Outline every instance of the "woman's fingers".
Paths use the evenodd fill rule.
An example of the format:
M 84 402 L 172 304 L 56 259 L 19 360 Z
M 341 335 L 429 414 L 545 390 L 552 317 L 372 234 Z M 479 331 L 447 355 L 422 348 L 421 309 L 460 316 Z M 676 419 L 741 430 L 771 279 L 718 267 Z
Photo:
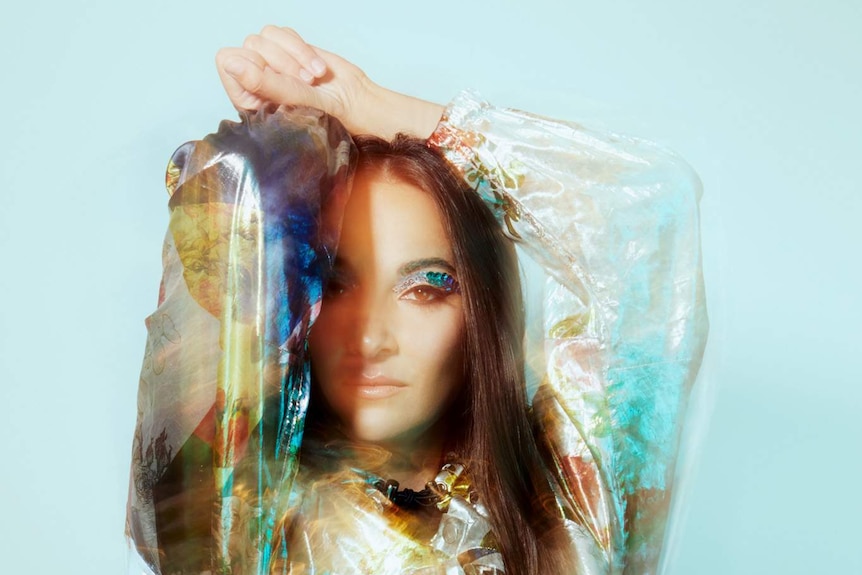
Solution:
M 331 112 L 330 108 L 325 100 L 318 95 L 314 88 L 300 78 L 281 74 L 268 67 L 263 72 L 261 79 L 254 93 L 265 101 L 280 104 L 304 105 Z
M 328 105 L 326 94 L 317 94 L 310 88 L 317 80 L 327 74 L 328 68 L 323 56 L 308 44 L 292 29 L 266 25 L 259 34 L 250 35 L 245 40 L 242 48 L 223 48 L 216 56 L 218 72 L 229 98 L 236 107 L 242 109 L 258 108 L 266 102 L 285 104 L 307 105 L 326 110 L 333 107 Z
M 268 103 L 279 104 L 305 105 L 319 109 L 337 117 L 347 126 L 360 126 L 359 118 L 367 115 L 367 103 L 373 99 L 367 94 L 375 87 L 359 68 L 339 56 L 308 44 L 292 29 L 266 25 L 259 34 L 247 36 L 242 48 L 223 48 L 216 57 L 219 74 L 226 91 L 234 106 L 241 109 L 259 108 Z
M 234 106 L 240 109 L 255 109 L 262 105 L 263 101 L 258 94 L 263 83 L 264 71 L 266 63 L 262 56 L 254 51 L 237 48 L 222 48 L 216 56 L 217 71 L 227 94 Z
M 269 39 L 259 35 L 251 35 L 246 38 L 242 47 L 252 51 L 262 56 L 268 66 L 280 74 L 297 77 L 308 83 L 312 83 L 315 77 L 303 68 L 303 67 L 293 56 L 289 54 L 278 44 Z
M 297 75 L 305 81 L 310 83 L 326 74 L 327 68 L 326 62 L 292 29 L 268 25 L 261 30 L 260 37 L 273 43 L 296 61 L 300 68 Z
M 255 109 L 267 102 L 278 104 L 306 105 L 325 110 L 330 107 L 316 94 L 314 89 L 300 78 L 292 74 L 279 72 L 276 67 L 288 68 L 292 65 L 288 59 L 278 64 L 267 59 L 259 52 L 245 48 L 223 48 L 216 54 L 218 72 L 229 98 L 236 107 L 242 109 Z

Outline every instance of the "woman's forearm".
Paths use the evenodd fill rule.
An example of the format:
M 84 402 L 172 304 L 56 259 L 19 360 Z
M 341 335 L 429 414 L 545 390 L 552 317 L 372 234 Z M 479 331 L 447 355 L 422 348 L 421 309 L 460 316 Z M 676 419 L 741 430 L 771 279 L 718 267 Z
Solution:
M 427 139 L 437 127 L 444 110 L 444 106 L 395 92 L 369 82 L 360 107 L 364 112 L 354 115 L 355 125 L 347 125 L 348 130 L 354 134 L 372 134 L 388 140 L 398 133 L 405 133 L 415 137 Z

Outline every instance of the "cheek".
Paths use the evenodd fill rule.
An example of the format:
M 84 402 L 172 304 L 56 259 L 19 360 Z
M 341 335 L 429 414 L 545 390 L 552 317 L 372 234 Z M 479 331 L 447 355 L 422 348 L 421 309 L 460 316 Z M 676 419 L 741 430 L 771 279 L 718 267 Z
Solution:
M 343 418 L 346 408 L 339 407 L 340 398 L 337 392 L 336 376 L 340 359 L 343 355 L 342 335 L 343 326 L 336 314 L 326 313 L 325 304 L 310 331 L 308 343 L 312 377 L 315 388 L 311 393 L 321 405 L 327 405 L 329 410 Z
M 433 376 L 435 387 L 453 387 L 460 381 L 464 336 L 464 324 L 460 310 L 447 310 L 448 313 L 439 314 L 436 318 L 427 318 L 423 321 L 413 322 L 408 338 L 403 336 L 402 341 L 410 348 L 406 351 L 415 367 L 423 372 L 425 377 Z

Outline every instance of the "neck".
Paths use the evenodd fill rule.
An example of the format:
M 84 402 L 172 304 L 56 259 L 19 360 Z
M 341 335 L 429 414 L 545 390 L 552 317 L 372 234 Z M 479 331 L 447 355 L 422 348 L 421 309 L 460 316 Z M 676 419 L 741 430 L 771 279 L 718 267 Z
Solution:
M 340 432 L 349 445 L 349 449 L 341 454 L 349 460 L 341 462 L 374 474 L 385 480 L 393 480 L 399 482 L 399 488 L 420 491 L 439 474 L 446 445 L 446 431 L 453 424 L 442 418 L 423 432 L 411 437 L 401 437 L 394 441 L 375 443 L 370 443 L 354 438 L 342 428 Z M 341 428 L 334 418 L 325 412 L 314 415 L 318 423 L 307 430 L 308 437 L 315 436 L 325 443 L 332 438 L 332 430 Z
M 443 441 L 427 438 L 419 445 L 415 444 L 411 445 L 393 444 L 380 445 L 368 450 L 357 449 L 357 462 L 358 466 L 385 479 L 390 479 L 398 482 L 400 487 L 419 491 L 424 489 L 425 485 L 435 477 L 439 471 L 443 453 Z M 385 455 L 381 456 L 381 451 L 385 451 Z

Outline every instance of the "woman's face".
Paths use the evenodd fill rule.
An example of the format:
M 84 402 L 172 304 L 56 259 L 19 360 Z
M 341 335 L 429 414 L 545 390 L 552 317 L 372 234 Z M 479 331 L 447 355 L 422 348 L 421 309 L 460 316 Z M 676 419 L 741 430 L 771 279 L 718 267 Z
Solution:
M 317 388 L 352 440 L 406 446 L 421 441 L 446 410 L 462 382 L 462 348 L 464 321 L 461 297 L 454 268 L 451 247 L 432 196 L 409 184 L 370 173 L 358 175 L 345 212 L 334 277 L 330 280 L 319 316 L 311 329 L 310 348 Z

